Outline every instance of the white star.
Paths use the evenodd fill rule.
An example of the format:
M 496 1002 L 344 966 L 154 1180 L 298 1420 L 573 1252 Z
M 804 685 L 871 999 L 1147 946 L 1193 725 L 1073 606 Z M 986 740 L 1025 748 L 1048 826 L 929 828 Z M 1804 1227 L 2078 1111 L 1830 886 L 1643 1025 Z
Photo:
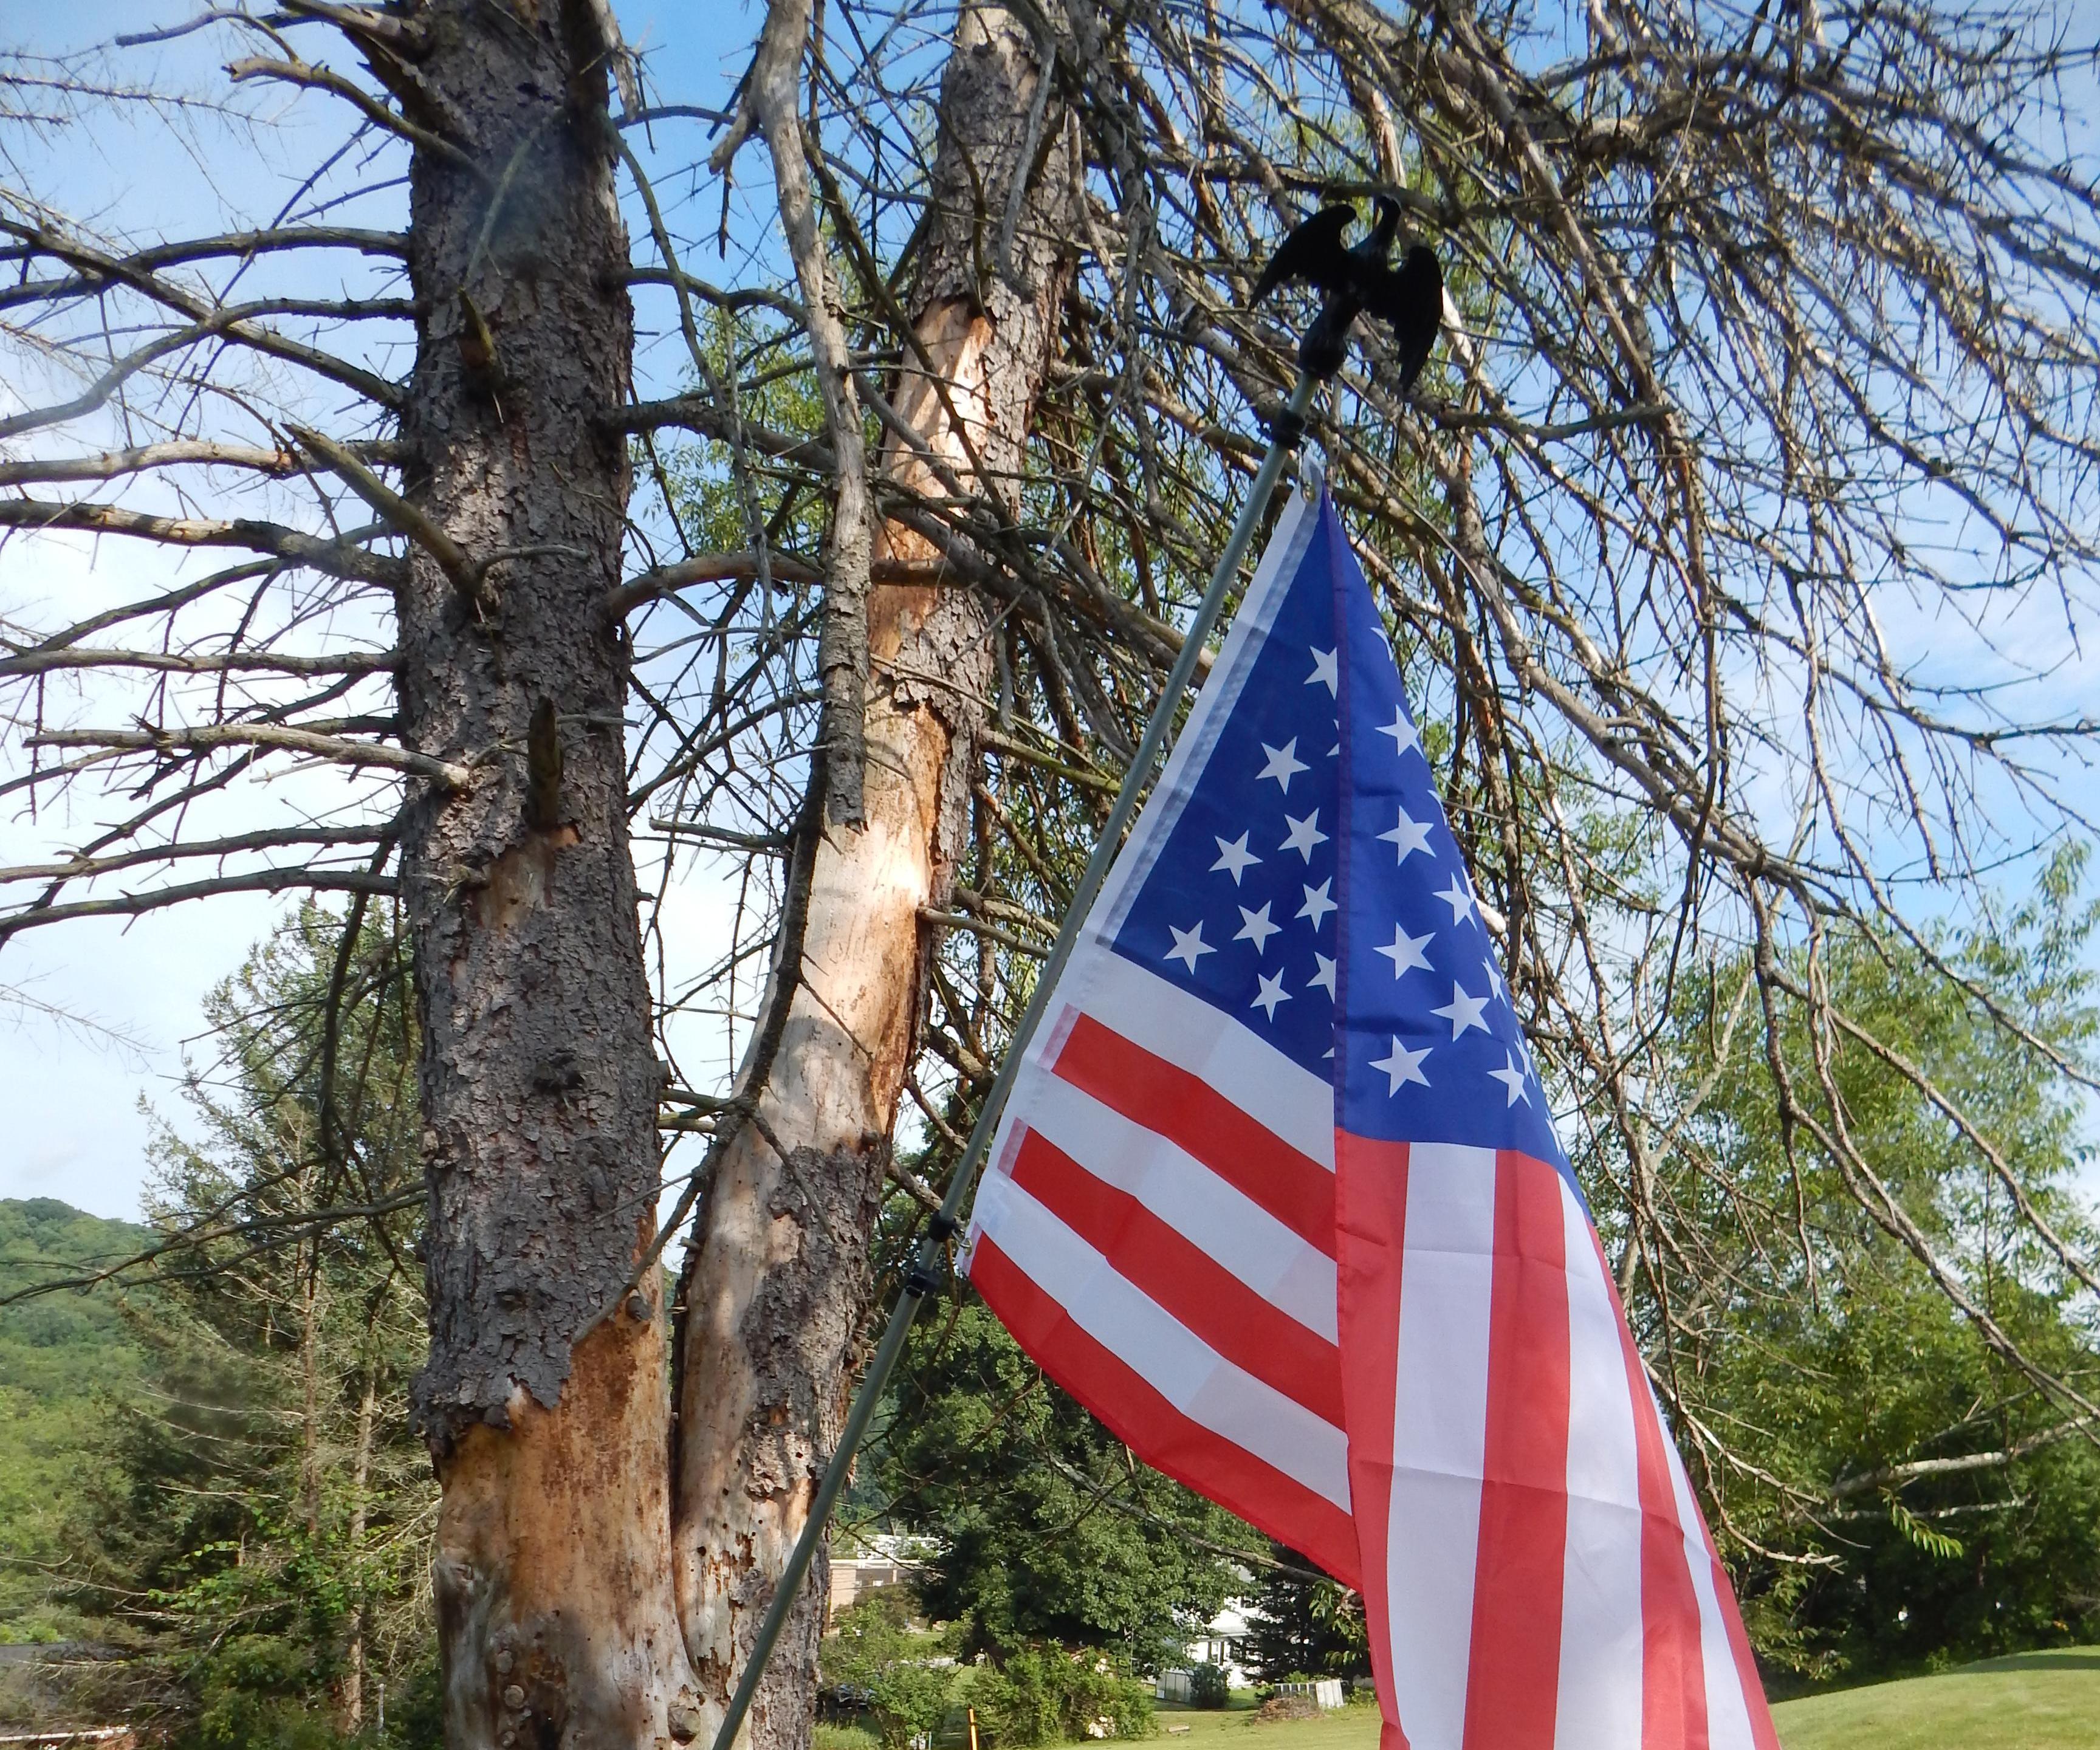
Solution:
M 1318 809 L 1315 809 L 1301 820 L 1286 814 L 1285 818 L 1289 831 L 1278 849 L 1295 849 L 1308 864 L 1314 846 L 1327 841 L 1328 835 L 1316 830 Z
M 1371 1060 L 1370 1067 L 1385 1072 L 1389 1077 L 1389 1097 L 1396 1095 L 1402 1086 L 1412 1082 L 1427 1087 L 1431 1084 L 1418 1066 L 1431 1051 L 1427 1047 L 1411 1051 L 1404 1047 L 1396 1037 L 1392 1038 L 1391 1055 L 1385 1060 Z
M 1380 727 L 1378 732 L 1392 736 L 1395 741 L 1396 758 L 1411 749 L 1419 752 L 1420 743 L 1415 726 L 1408 718 L 1404 708 L 1396 706 L 1394 722 L 1391 725 Z
M 1491 954 L 1485 962 L 1485 971 L 1493 989 L 1498 997 L 1507 1002 L 1508 996 L 1507 989 L 1502 973 Z
M 1377 948 L 1376 952 L 1392 959 L 1396 979 L 1410 969 L 1427 969 L 1430 964 L 1422 950 L 1433 937 L 1428 932 L 1418 937 L 1410 936 L 1396 923 L 1395 937 L 1392 946 Z
M 1309 685 L 1317 683 L 1324 685 L 1332 696 L 1338 694 L 1338 649 L 1322 651 L 1316 647 L 1309 647 L 1315 667 L 1304 684 Z
M 1201 955 L 1215 951 L 1212 946 L 1203 942 L 1202 937 L 1202 924 L 1200 919 L 1197 925 L 1185 932 L 1172 926 L 1169 926 L 1174 941 L 1174 947 L 1164 958 L 1169 960 L 1182 959 L 1192 973 L 1195 971 L 1197 960 Z
M 1443 899 L 1451 907 L 1454 925 L 1470 917 L 1475 910 L 1475 901 L 1465 884 L 1462 875 L 1454 875 L 1449 888 L 1436 893 L 1436 897 Z
M 1316 953 L 1315 957 L 1317 970 L 1315 975 L 1308 982 L 1308 988 L 1318 988 L 1325 990 L 1331 1000 L 1335 995 L 1336 963 L 1335 959 Z
M 1263 951 L 1268 937 L 1280 931 L 1281 926 L 1270 921 L 1271 902 L 1266 902 L 1257 911 L 1239 907 L 1243 924 L 1233 940 L 1252 940 L 1258 954 Z
M 1304 901 L 1295 917 L 1311 919 L 1317 931 L 1326 915 L 1337 910 L 1337 904 L 1329 897 L 1333 881 L 1330 878 L 1316 888 L 1308 884 L 1304 886 Z
M 1504 1083 L 1507 1092 L 1507 1105 L 1512 1107 L 1520 1100 L 1528 1104 L 1529 1098 L 1526 1073 L 1517 1065 L 1515 1054 L 1506 1050 L 1506 1067 L 1502 1069 L 1489 1071 L 1488 1075 Z
M 1268 757 L 1266 764 L 1256 778 L 1274 778 L 1286 795 L 1290 778 L 1310 768 L 1295 758 L 1296 739 L 1295 736 L 1279 748 L 1262 743 L 1263 751 Z
M 1272 977 L 1260 977 L 1257 994 L 1248 1006 L 1263 1008 L 1266 1017 L 1273 1021 L 1276 1007 L 1279 1003 L 1290 1000 L 1290 995 L 1282 989 L 1282 975 L 1280 971 Z
M 1392 831 L 1377 835 L 1379 841 L 1393 843 L 1397 848 L 1397 861 L 1403 864 L 1407 856 L 1416 851 L 1428 852 L 1428 824 L 1413 821 L 1402 809 L 1398 810 L 1397 824 Z
M 1243 832 L 1236 841 L 1229 843 L 1220 836 L 1215 839 L 1220 856 L 1211 866 L 1211 871 L 1224 871 L 1231 875 L 1236 886 L 1240 884 L 1245 869 L 1263 860 L 1248 850 L 1248 833 Z
M 1431 1012 L 1449 1020 L 1452 1025 L 1452 1036 L 1454 1041 L 1470 1028 L 1489 1031 L 1481 1015 L 1489 1000 L 1486 996 L 1471 997 L 1454 981 L 1451 1004 L 1434 1009 Z

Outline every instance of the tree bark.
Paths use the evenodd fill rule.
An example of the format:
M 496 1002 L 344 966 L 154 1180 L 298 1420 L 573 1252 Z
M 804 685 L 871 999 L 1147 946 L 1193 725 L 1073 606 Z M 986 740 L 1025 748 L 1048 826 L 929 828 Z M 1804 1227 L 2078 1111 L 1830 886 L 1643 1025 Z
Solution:
M 364 1593 L 364 1549 L 368 1521 L 370 1477 L 377 1413 L 377 1369 L 368 1332 L 354 1441 L 351 1479 L 351 1505 L 346 1541 L 359 1593 L 353 1611 L 340 1697 L 339 1721 L 342 1735 L 354 1738 L 362 1731 L 370 1611 Z
M 810 866 L 807 911 L 791 1008 L 752 1122 L 726 1148 L 698 1217 L 683 1285 L 674 1516 L 676 1580 L 688 1653 L 702 1687 L 705 1730 L 714 1729 L 837 1436 L 869 1289 L 868 1250 L 898 1097 L 915 1045 L 927 944 L 920 911 L 945 904 L 968 838 L 968 796 L 994 667 L 986 602 L 963 588 L 876 586 L 868 591 L 862 822 L 825 819 Z M 942 471 L 1011 515 L 1017 508 L 1021 456 L 1070 269 L 1066 241 L 1079 173 L 1063 123 L 1037 95 L 1043 73 L 1037 43 L 1019 15 L 997 4 L 965 9 L 942 88 L 933 212 L 910 312 L 924 359 L 907 360 L 892 400 L 929 454 L 891 435 L 878 461 L 889 481 L 950 496 Z M 795 1613 L 752 1711 L 751 1740 L 767 1750 L 806 1750 L 814 1730 L 816 1651 L 828 1580 L 820 1562 Z M 893 523 L 876 531 L 880 558 L 932 557 L 923 538 Z M 987 262 L 983 241 L 996 238 L 1006 258 Z
M 416 12 L 413 65 L 382 46 L 369 60 L 419 127 L 452 148 L 419 148 L 412 171 L 409 268 L 418 307 L 417 348 L 403 423 L 407 498 L 439 535 L 419 534 L 400 597 L 402 711 L 408 743 L 471 769 L 463 788 L 424 787 L 406 816 L 401 878 L 413 934 L 419 1012 L 431 1354 L 414 1396 L 443 1486 L 435 1571 L 449 1746 L 642 1746 L 689 1732 L 683 1654 L 668 1579 L 668 1409 L 659 1289 L 653 1272 L 627 1291 L 651 1235 L 659 1177 L 656 1065 L 625 818 L 620 725 L 629 655 L 603 607 L 619 577 L 629 467 L 602 416 L 628 398 L 633 336 L 607 103 L 605 10 L 589 0 L 433 0 Z

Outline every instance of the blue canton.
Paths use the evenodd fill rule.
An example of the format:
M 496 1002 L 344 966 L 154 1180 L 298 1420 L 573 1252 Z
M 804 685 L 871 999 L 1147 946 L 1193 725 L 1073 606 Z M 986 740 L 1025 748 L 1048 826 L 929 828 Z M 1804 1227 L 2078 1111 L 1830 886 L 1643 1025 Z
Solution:
M 1520 1149 L 1568 1174 L 1530 1052 L 1405 699 L 1386 632 L 1330 500 L 1324 497 L 1234 699 L 1110 945 L 1114 952 L 1226 1012 L 1298 1064 L 1335 1083 L 1339 1127 L 1367 1139 Z
M 1322 502 L 1321 521 L 1331 527 L 1333 614 L 1341 627 L 1342 792 L 1347 796 L 1346 845 L 1337 895 L 1343 908 L 1336 1050 L 1339 1127 L 1358 1136 L 1392 1141 L 1444 1142 L 1522 1151 L 1573 1177 L 1555 1134 L 1532 1055 L 1509 998 L 1498 956 L 1441 804 L 1374 602 L 1329 502 Z
M 1339 529 L 1326 518 L 1315 527 L 1231 711 L 1112 944 L 1114 951 L 1229 1013 L 1299 1065 L 1325 1078 L 1331 1072 L 1337 960 L 1337 838 L 1339 808 L 1337 647 L 1330 579 Z

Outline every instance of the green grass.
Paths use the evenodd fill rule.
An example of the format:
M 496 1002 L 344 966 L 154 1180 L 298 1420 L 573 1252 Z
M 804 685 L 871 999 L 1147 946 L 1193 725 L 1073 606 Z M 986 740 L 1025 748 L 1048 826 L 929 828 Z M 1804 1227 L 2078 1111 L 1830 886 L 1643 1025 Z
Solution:
M 1162 1703 L 1158 1708 L 1158 1721 L 1170 1743 L 1194 1750 L 1376 1750 L 1380 1718 L 1376 1707 L 1362 1704 L 1325 1713 L 1315 1720 L 1257 1722 L 1249 1699 L 1236 1694 L 1233 1706 L 1220 1710 L 1189 1709 Z
M 1773 1710 L 1785 1750 L 2100 1750 L 2100 1647 L 2038 1652 L 1982 1662 L 1939 1676 L 1890 1682 L 1788 1702 Z
M 2100 1750 L 2100 1647 L 2040 1652 L 1983 1662 L 1942 1675 L 1874 1685 L 1783 1703 L 1773 1710 L 1785 1750 Z M 1353 1706 L 1310 1721 L 1258 1724 L 1244 1708 L 1210 1713 L 1162 1705 L 1158 1718 L 1171 1743 L 1197 1750 L 1374 1750 L 1379 1723 L 1375 1708 Z

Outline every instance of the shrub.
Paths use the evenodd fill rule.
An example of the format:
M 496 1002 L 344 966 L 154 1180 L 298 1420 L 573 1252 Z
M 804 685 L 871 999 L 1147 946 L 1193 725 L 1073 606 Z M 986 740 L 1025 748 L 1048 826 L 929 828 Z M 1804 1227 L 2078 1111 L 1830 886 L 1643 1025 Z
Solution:
M 1156 1729 L 1153 1699 L 1149 1686 L 1118 1670 L 1106 1657 L 1089 1650 L 1074 1653 L 1053 1645 L 1026 1648 L 1010 1655 L 1002 1665 L 974 1673 L 971 1699 L 977 1709 L 981 1732 L 995 1750 L 1023 1750 L 1023 1747 L 1089 1738 L 1148 1736 Z
M 1190 1673 L 1189 1703 L 1197 1708 L 1222 1708 L 1227 1705 L 1229 1699 L 1229 1682 L 1225 1669 L 1214 1663 L 1207 1662 L 1196 1665 Z
M 839 1614 L 833 1632 L 820 1647 L 821 1679 L 827 1690 L 862 1711 L 884 1750 L 903 1750 L 915 1741 L 927 1740 L 951 1704 L 958 1673 L 952 1664 L 933 1664 L 951 1650 L 948 1638 L 912 1628 L 907 1599 L 893 1592 L 880 1592 L 860 1600 Z

